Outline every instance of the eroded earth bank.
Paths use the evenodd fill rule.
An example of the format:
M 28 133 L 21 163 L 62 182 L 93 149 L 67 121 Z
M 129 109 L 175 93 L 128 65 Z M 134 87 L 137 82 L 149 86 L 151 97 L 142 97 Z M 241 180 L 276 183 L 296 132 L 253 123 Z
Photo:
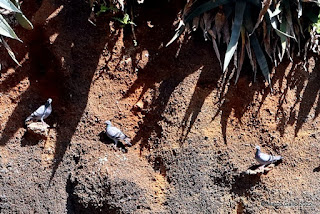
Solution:
M 85 1 L 45 0 L 41 1 L 25 1 L 21 8 L 34 24 L 35 30 L 27 32 L 17 26 L 16 31 L 24 43 L 9 41 L 23 67 L 15 67 L 3 50 L 1 57 L 4 63 L 1 71 L 0 86 L 0 213 L 320 213 L 320 191 L 319 187 L 320 157 L 319 100 L 320 76 L 317 56 L 308 56 L 307 70 L 302 69 L 303 62 L 298 58 L 292 63 L 288 61 L 281 64 L 272 74 L 273 92 L 264 84 L 262 74 L 253 84 L 251 67 L 245 65 L 238 83 L 234 85 L 234 79 L 224 82 L 222 72 L 210 42 L 203 41 L 202 35 L 195 33 L 191 39 L 180 48 L 177 43 L 165 48 L 174 32 L 173 24 L 183 4 L 176 1 L 147 1 L 135 8 L 135 32 L 139 46 L 133 46 L 131 29 L 122 28 L 107 13 L 97 18 L 96 27 L 87 21 L 91 9 Z M 47 140 L 36 140 L 26 132 L 23 120 L 49 97 L 53 98 L 53 112 L 46 122 L 51 126 Z M 283 162 L 265 175 L 247 175 L 243 173 L 251 166 L 256 164 L 254 159 L 255 145 L 260 145 L 264 152 L 284 156 Z M 114 150 L 112 141 L 104 137 L 104 120 L 110 120 L 132 138 L 133 147 L 126 147 L 127 151 Z

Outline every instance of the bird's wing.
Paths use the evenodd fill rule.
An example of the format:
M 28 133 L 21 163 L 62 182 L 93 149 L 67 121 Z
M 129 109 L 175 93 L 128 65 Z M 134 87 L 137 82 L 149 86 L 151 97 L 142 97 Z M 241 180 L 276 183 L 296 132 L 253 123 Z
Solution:
M 260 160 L 263 160 L 261 161 L 267 162 L 271 160 L 271 156 L 267 154 L 260 152 L 258 156 Z
M 37 117 L 41 117 L 44 113 L 45 107 L 43 104 L 42 106 L 40 106 L 37 110 L 33 112 L 33 116 Z
M 107 129 L 107 133 L 110 137 L 115 138 L 121 140 L 125 139 L 126 137 L 122 132 L 122 131 L 115 127 L 110 127 L 110 125 Z
M 52 110 L 51 104 L 50 106 L 48 106 L 44 114 L 45 114 L 44 119 L 45 119 L 51 114 Z

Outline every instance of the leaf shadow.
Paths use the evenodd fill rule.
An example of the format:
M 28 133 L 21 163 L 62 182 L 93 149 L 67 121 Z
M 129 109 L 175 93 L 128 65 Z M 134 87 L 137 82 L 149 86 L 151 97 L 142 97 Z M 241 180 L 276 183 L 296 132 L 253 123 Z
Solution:
M 16 69 L 15 73 L 11 75 L 4 81 L 0 83 L 0 90 L 5 92 L 16 86 L 23 79 L 28 78 L 30 84 L 26 91 L 19 97 L 13 101 L 18 103 L 10 116 L 3 131 L 0 140 L 0 145 L 5 146 L 19 128 L 23 127 L 23 122 L 25 118 L 45 101 L 50 96 L 53 100 L 53 111 L 46 121 L 50 124 L 57 124 L 55 131 L 57 132 L 52 170 L 49 185 L 54 177 L 74 134 L 86 107 L 88 99 L 88 95 L 93 77 L 99 61 L 100 55 L 108 40 L 107 48 L 112 48 L 116 40 L 106 35 L 107 23 L 100 21 L 95 28 L 87 20 L 90 13 L 90 9 L 86 2 L 62 1 L 61 2 L 44 0 L 38 10 L 44 10 L 50 5 L 51 10 L 47 11 L 45 17 L 35 17 L 35 29 L 21 38 L 24 42 L 23 47 L 13 45 L 12 49 L 21 51 L 17 56 L 27 56 L 22 67 Z M 40 22 L 44 18 L 45 21 L 52 13 L 56 14 L 50 19 L 49 24 Z M 25 141 L 29 139 L 24 139 L 23 145 L 35 145 L 30 142 Z M 29 49 L 29 53 L 24 52 Z

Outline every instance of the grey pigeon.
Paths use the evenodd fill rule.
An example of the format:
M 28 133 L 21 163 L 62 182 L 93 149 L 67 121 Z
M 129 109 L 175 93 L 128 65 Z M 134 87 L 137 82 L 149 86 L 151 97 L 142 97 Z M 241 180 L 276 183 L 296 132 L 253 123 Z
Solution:
M 52 105 L 51 107 L 52 100 L 53 99 L 49 98 L 44 105 L 42 105 L 28 117 L 26 118 L 25 122 L 29 121 L 30 120 L 35 120 L 39 121 L 40 120 L 43 124 L 45 119 L 51 114 L 52 110 Z
M 260 147 L 261 146 L 256 146 L 256 149 L 255 158 L 259 163 L 263 165 L 267 165 L 275 162 L 282 159 L 284 157 L 278 156 L 274 156 L 266 154 L 261 152 Z
M 113 140 L 115 144 L 115 149 L 118 145 L 118 141 L 119 141 L 123 140 L 128 146 L 132 146 L 132 144 L 130 142 L 130 138 L 127 136 L 120 130 L 112 125 L 111 121 L 107 120 L 109 121 L 105 121 L 106 126 L 106 133 L 109 138 Z

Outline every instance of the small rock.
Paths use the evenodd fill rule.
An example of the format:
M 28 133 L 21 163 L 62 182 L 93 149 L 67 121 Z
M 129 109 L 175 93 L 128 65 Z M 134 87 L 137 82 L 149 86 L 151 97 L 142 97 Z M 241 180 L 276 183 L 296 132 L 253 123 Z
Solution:
M 144 103 L 141 99 L 134 105 L 134 109 L 135 108 L 138 110 L 142 110 L 144 107 Z
M 28 124 L 27 128 L 27 132 L 30 134 L 41 137 L 42 138 L 47 138 L 49 130 L 49 126 L 50 127 L 47 123 L 38 122 L 34 122 L 29 124 Z
M 271 164 L 267 166 L 261 165 L 263 166 L 258 167 L 255 169 L 248 169 L 245 173 L 249 175 L 261 174 L 264 173 L 268 172 L 274 168 L 276 166 L 273 164 Z

